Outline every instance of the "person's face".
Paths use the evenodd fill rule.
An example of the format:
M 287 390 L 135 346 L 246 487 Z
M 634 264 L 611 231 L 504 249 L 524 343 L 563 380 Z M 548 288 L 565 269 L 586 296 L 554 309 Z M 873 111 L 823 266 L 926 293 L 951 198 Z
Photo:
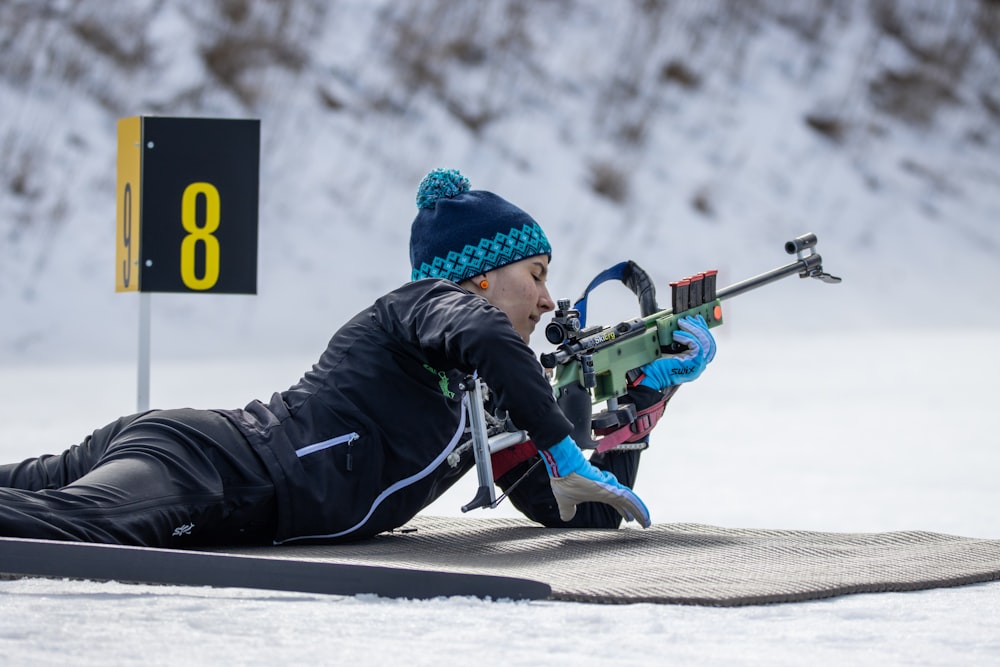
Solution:
M 555 305 L 549 294 L 546 284 L 548 272 L 548 257 L 542 255 L 525 259 L 487 272 L 486 277 L 489 282 L 488 288 L 480 292 L 489 302 L 507 314 L 518 334 L 527 343 L 543 313 L 553 310 Z

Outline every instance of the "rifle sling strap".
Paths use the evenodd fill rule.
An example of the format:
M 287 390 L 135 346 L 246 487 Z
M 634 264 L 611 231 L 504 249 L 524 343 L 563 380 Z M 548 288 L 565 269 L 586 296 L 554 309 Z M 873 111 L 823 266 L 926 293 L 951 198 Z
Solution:
M 492 453 L 491 459 L 494 481 L 498 480 L 504 475 L 521 463 L 528 460 L 537 455 L 537 449 L 533 441 L 528 440 L 511 447 Z
M 664 414 L 667 403 L 673 392 L 669 392 L 664 398 L 651 406 L 637 413 L 635 421 L 625 426 L 596 430 L 595 434 L 602 436 L 597 442 L 596 452 L 602 453 L 613 449 L 624 443 L 635 443 L 646 438 Z M 529 440 L 511 447 L 492 453 L 491 458 L 494 480 L 498 479 L 521 463 L 537 455 L 537 449 L 533 441 Z

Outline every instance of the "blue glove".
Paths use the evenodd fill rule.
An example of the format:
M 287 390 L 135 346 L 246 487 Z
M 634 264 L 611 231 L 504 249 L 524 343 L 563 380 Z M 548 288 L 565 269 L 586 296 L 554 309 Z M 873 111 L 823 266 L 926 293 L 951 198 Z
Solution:
M 677 323 L 681 330 L 673 333 L 673 340 L 687 346 L 687 350 L 679 354 L 658 359 L 642 367 L 643 377 L 639 384 L 661 391 L 668 387 L 697 379 L 716 355 L 716 343 L 702 315 L 683 317 Z
M 540 449 L 539 452 L 549 474 L 551 487 L 559 509 L 560 517 L 563 521 L 569 521 L 575 516 L 577 504 L 584 502 L 601 502 L 610 505 L 628 521 L 637 520 L 645 529 L 651 525 L 649 511 L 639 497 L 630 489 L 620 484 L 612 473 L 598 469 L 589 462 L 571 437 L 567 435 L 564 439 L 547 449 Z

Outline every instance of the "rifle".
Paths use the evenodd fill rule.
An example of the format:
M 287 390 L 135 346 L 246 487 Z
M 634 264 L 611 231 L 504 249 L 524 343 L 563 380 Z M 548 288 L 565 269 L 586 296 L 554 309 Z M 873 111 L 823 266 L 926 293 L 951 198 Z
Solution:
M 711 270 L 671 283 L 671 308 L 658 310 L 653 282 L 638 265 L 630 261 L 620 263 L 596 277 L 572 307 L 568 299 L 560 299 L 552 321 L 545 328 L 546 339 L 557 347 L 555 352 L 541 354 L 542 367 L 554 370 L 553 391 L 559 405 L 575 427 L 571 436 L 581 448 L 597 448 L 592 431 L 629 426 L 637 419 L 635 408 L 630 404 L 619 406 L 617 399 L 626 393 L 631 374 L 662 356 L 678 353 L 683 347 L 672 340 L 681 318 L 702 315 L 711 329 L 723 324 L 722 301 L 796 274 L 803 278 L 815 278 L 827 283 L 839 283 L 842 279 L 823 271 L 821 256 L 815 251 L 817 236 L 810 232 L 785 243 L 785 253 L 797 255 L 796 261 L 717 290 L 717 271 Z M 514 428 L 504 415 L 488 416 L 483 402 L 489 389 L 479 380 L 470 376 L 463 384 L 465 405 L 471 426 L 471 444 L 475 457 L 479 486 L 474 500 L 461 508 L 463 512 L 480 507 L 495 507 L 498 503 L 493 480 L 490 454 L 528 440 L 527 432 Z M 617 278 L 630 287 L 639 299 L 642 316 L 610 326 L 585 327 L 586 300 L 590 290 L 610 278 Z M 595 415 L 592 406 L 604 402 L 607 407 Z

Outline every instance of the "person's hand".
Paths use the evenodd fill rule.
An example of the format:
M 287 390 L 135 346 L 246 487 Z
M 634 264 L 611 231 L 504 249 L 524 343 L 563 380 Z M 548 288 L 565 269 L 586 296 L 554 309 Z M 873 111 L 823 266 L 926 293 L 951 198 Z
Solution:
M 643 377 L 639 384 L 661 391 L 668 387 L 697 379 L 716 355 L 716 343 L 702 315 L 682 317 L 677 324 L 681 329 L 673 334 L 673 340 L 688 347 L 686 351 L 658 359 L 642 367 Z
M 538 449 L 549 475 L 551 487 L 559 509 L 560 517 L 563 521 L 570 521 L 576 514 L 576 506 L 583 502 L 599 502 L 609 504 L 628 521 L 638 521 L 645 529 L 651 525 L 649 511 L 639 497 L 630 489 L 620 484 L 612 473 L 598 469 L 585 459 L 581 451 L 569 435 L 548 449 Z

